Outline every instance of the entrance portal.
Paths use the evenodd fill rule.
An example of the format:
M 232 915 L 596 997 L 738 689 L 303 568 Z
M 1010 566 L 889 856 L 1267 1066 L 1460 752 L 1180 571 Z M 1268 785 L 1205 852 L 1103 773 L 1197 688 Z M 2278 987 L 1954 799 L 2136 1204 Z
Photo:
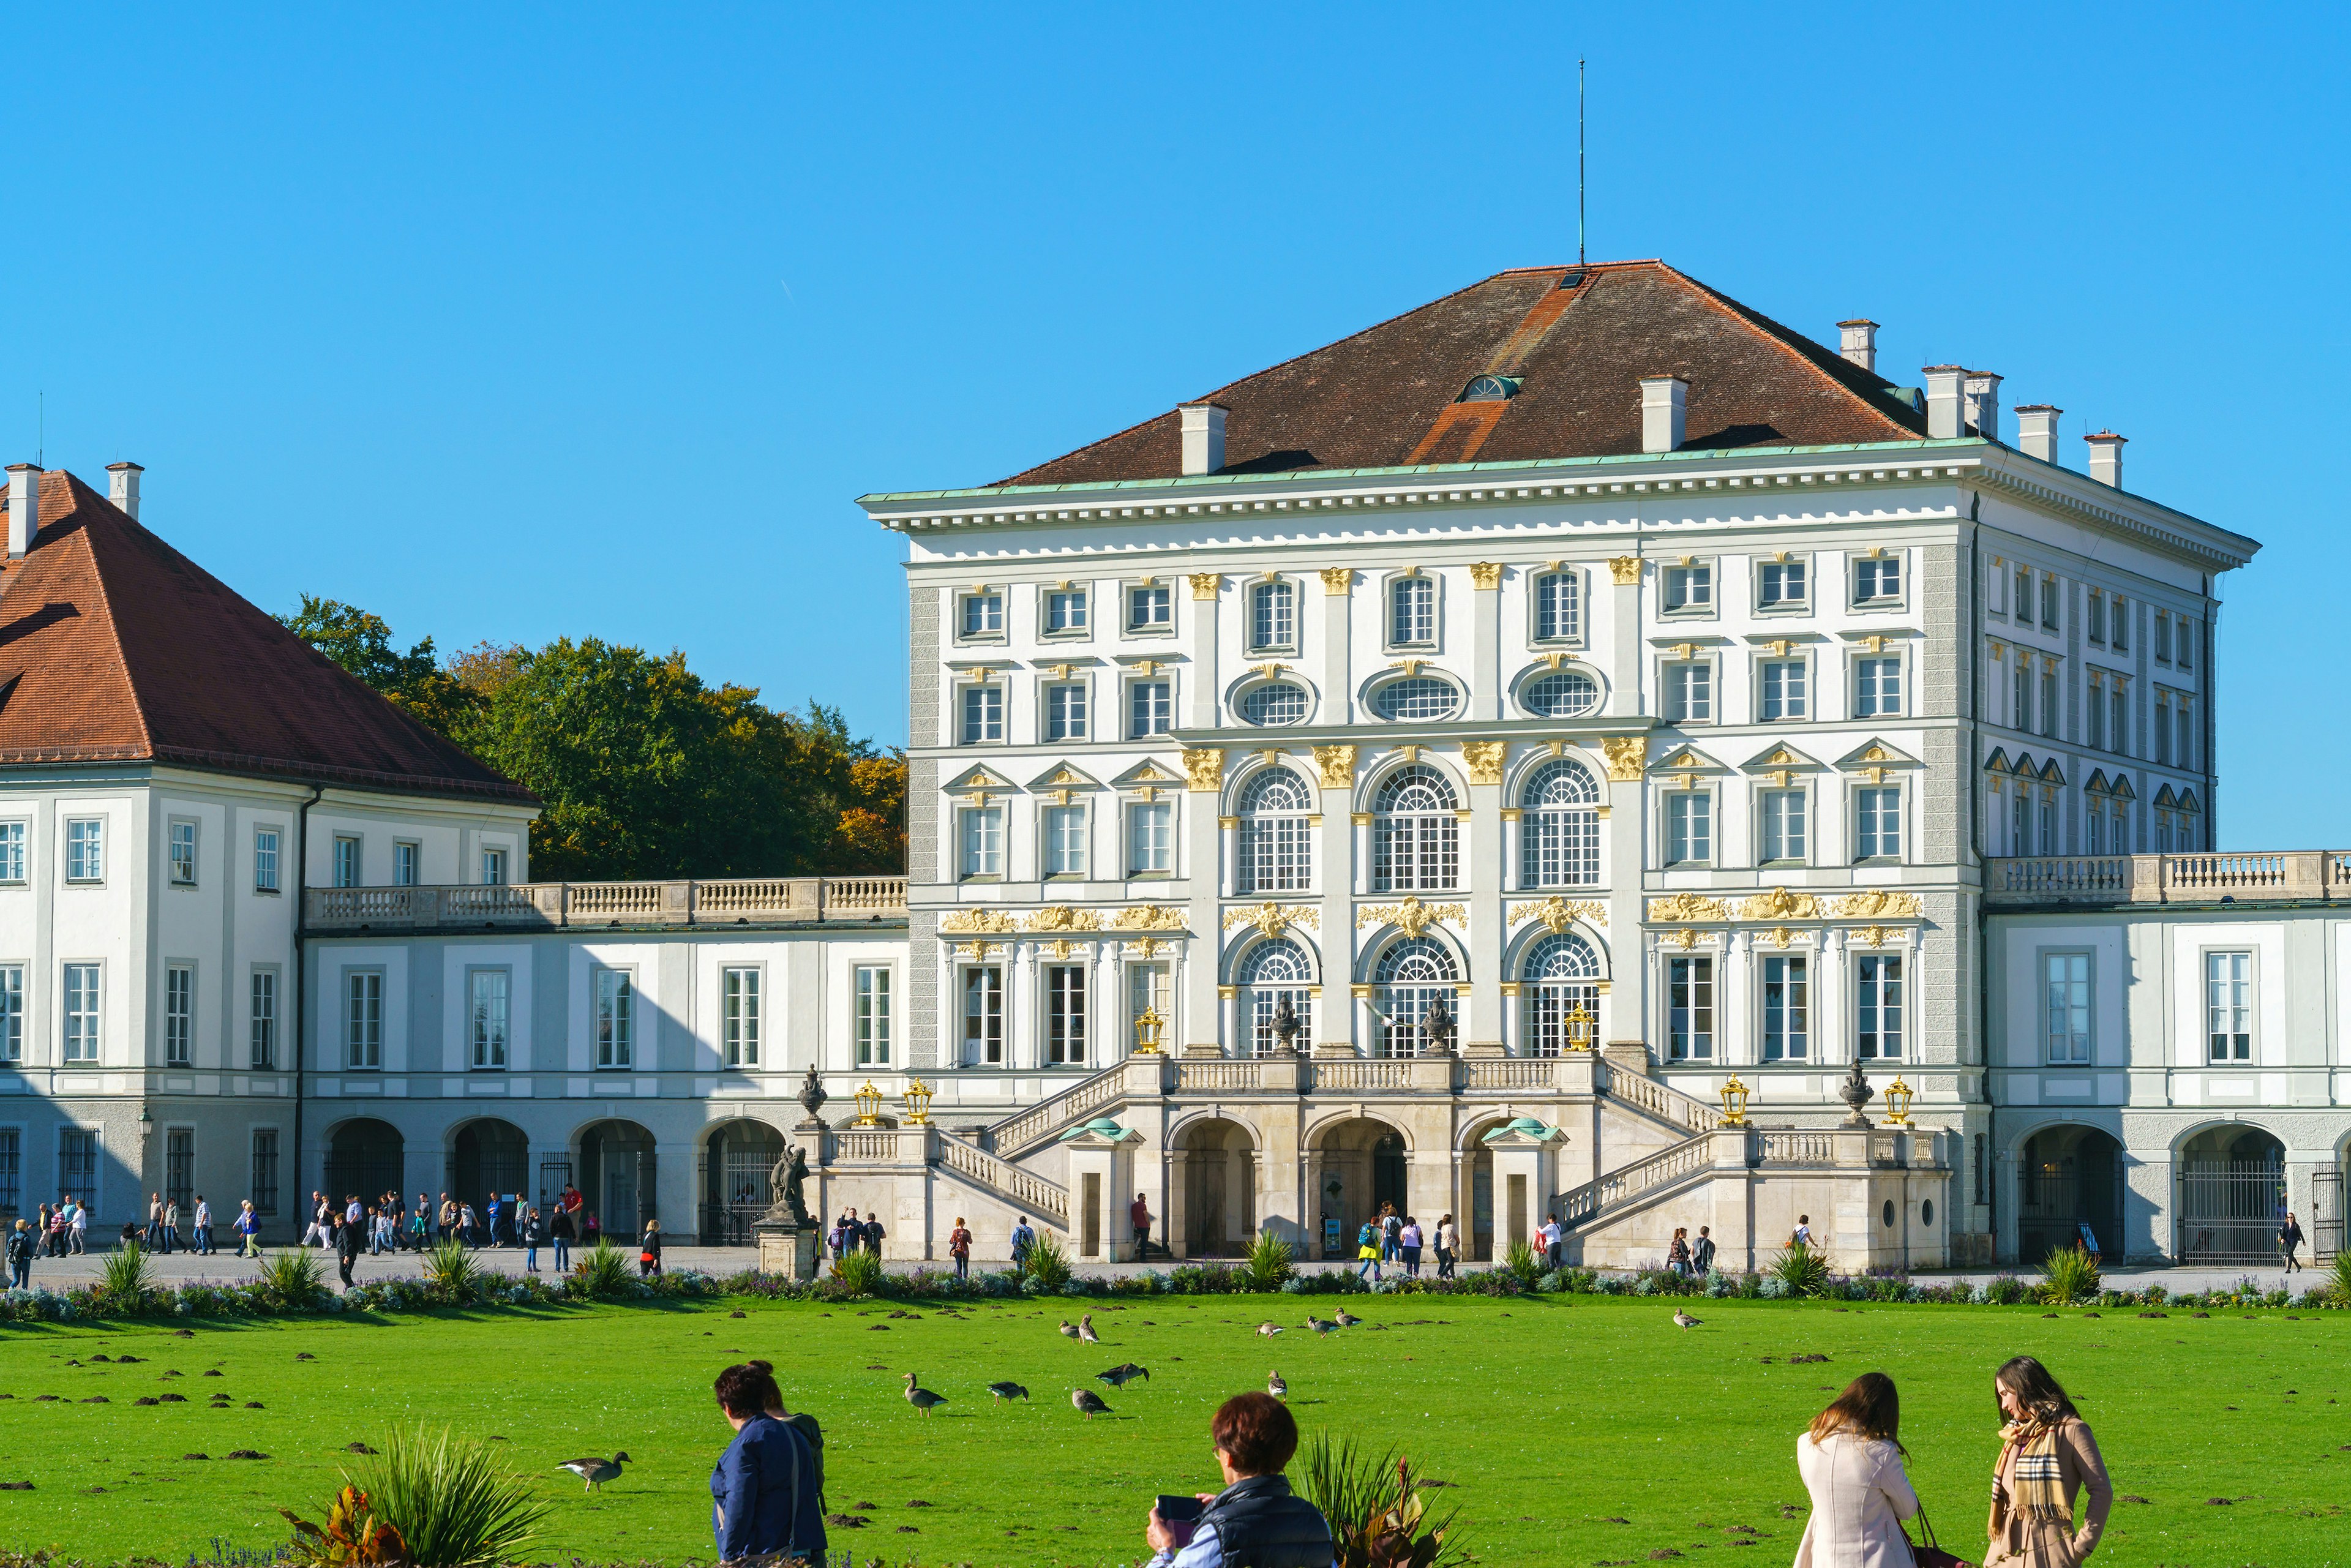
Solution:
M 2043 1129 L 2027 1140 L 2019 1166 L 2018 1243 L 2020 1262 L 2036 1264 L 2054 1251 L 2071 1249 L 2089 1231 L 2088 1242 L 2110 1265 L 2120 1260 L 2124 1253 L 2122 1150 L 2116 1139 L 2096 1128 L 2070 1125 Z

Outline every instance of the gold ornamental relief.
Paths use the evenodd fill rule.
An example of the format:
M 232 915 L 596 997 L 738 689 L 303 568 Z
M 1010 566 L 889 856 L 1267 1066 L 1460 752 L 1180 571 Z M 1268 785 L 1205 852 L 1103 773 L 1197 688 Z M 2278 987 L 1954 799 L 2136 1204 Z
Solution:
M 1467 925 L 1467 910 L 1459 904 L 1427 904 L 1416 896 L 1408 896 L 1399 904 L 1389 905 L 1365 905 L 1358 909 L 1356 922 L 1357 929 L 1364 929 L 1381 924 L 1394 925 L 1409 938 L 1419 938 L 1428 926 L 1439 921 L 1447 921 L 1458 925 Z
M 1321 785 L 1324 789 L 1351 789 L 1357 756 L 1357 747 L 1353 745 L 1318 745 L 1313 747 L 1313 753 L 1320 773 Z
M 1838 902 L 1834 913 L 1838 917 L 1861 919 L 1891 918 L 1921 918 L 1922 907 L 1917 894 L 1896 890 L 1869 889 L 1847 894 Z
M 1182 754 L 1189 791 L 1214 794 L 1221 789 L 1225 754 L 1218 748 L 1187 748 Z
M 1470 783 L 1474 785 L 1495 785 L 1501 783 L 1508 743 L 1500 741 L 1467 741 L 1462 747 Z
M 1124 931 L 1182 931 L 1186 929 L 1186 916 L 1180 907 L 1136 904 L 1117 912 L 1109 917 L 1108 925 L 1111 929 Z
M 1595 901 L 1566 901 L 1554 894 L 1541 902 L 1514 904 L 1509 907 L 1509 921 L 1514 923 L 1531 916 L 1541 921 L 1555 934 L 1565 934 L 1579 917 L 1596 926 L 1606 926 L 1607 915 L 1604 907 Z
M 1018 924 L 1011 915 L 998 909 L 974 907 L 958 910 L 943 918 L 938 928 L 943 934 L 1011 934 L 1019 929 Z
M 1730 917 L 1729 912 L 1722 901 L 1687 892 L 1649 900 L 1646 917 L 1652 921 L 1670 922 L 1728 921 Z
M 1771 888 L 1746 899 L 1740 906 L 1739 913 L 1741 919 L 1754 921 L 1814 920 L 1823 917 L 1819 902 L 1813 895 L 1783 888 Z
M 1028 929 L 1033 933 L 1054 932 L 1092 931 L 1099 928 L 1097 913 L 1091 909 L 1081 909 L 1063 904 L 1048 906 L 1036 911 L 1029 917 Z
M 1353 568 L 1339 567 L 1322 569 L 1320 574 L 1327 595 L 1341 596 L 1348 594 L 1351 591 L 1355 573 Z
M 1196 600 L 1213 600 L 1218 598 L 1221 589 L 1222 576 L 1219 572 L 1188 574 L 1187 580 L 1193 598 Z
M 1644 736 L 1604 737 L 1601 743 L 1610 780 L 1619 782 L 1636 782 L 1644 776 L 1647 740 Z
M 1227 909 L 1223 915 L 1223 929 L 1230 930 L 1240 925 L 1253 925 L 1269 939 L 1280 937 L 1289 926 L 1294 925 L 1319 930 L 1319 911 L 1311 906 L 1286 907 L 1270 901 L 1256 905 Z
M 1608 562 L 1614 583 L 1618 586 L 1635 586 L 1640 581 L 1642 564 L 1640 558 L 1633 556 L 1621 556 L 1610 559 Z
M 1480 562 L 1470 564 L 1469 570 L 1476 590 L 1491 591 L 1499 588 L 1504 568 L 1500 563 Z

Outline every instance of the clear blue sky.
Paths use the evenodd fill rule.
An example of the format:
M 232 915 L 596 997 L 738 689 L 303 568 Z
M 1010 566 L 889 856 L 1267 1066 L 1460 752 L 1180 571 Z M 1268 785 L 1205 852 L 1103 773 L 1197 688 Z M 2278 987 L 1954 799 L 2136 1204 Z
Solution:
M 1885 322 L 1882 364 L 1959 361 L 2003 372 L 2005 402 L 2062 404 L 2068 451 L 2101 423 L 2129 434 L 2128 486 L 2267 543 L 2224 588 L 2221 832 L 2225 847 L 2351 844 L 2335 620 L 2351 557 L 2336 485 L 2346 334 L 2342 13 L 1974 6 L 1913 22 L 1892 8 L 1677 8 L 1656 26 L 1579 8 L 1192 6 L 1115 10 L 641 7 L 163 8 L 18 13 L 0 121 L 8 153 L 0 425 L 8 461 L 31 456 L 45 391 L 47 457 L 92 477 L 119 455 L 146 463 L 149 522 L 266 608 L 309 591 L 357 601 L 444 648 L 582 633 L 685 651 L 704 674 L 841 705 L 860 731 L 904 739 L 904 603 L 898 549 L 850 504 L 860 492 L 986 482 L 1502 267 L 1573 255 L 1575 57 L 1591 58 L 1591 255 L 1659 257 L 1816 335 L 1855 312 Z

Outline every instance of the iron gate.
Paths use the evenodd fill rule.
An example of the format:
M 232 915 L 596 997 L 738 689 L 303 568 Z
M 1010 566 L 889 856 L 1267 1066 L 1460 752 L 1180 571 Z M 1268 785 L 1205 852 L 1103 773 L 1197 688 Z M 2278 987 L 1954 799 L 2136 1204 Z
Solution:
M 2280 1257 L 2277 1238 L 2286 1209 L 2286 1190 L 2283 1165 L 2268 1160 L 2189 1160 L 2181 1165 L 2179 1260 L 2187 1264 L 2256 1264 L 2276 1262 Z
M 2338 1166 L 2321 1166 L 2312 1173 L 2312 1223 L 2310 1233 L 2315 1260 L 2323 1264 L 2330 1260 L 2344 1246 L 2343 1171 Z
M 700 1155 L 703 1196 L 699 1227 L 703 1246 L 741 1246 L 749 1243 L 752 1225 L 768 1211 L 773 1200 L 771 1177 L 773 1158 L 761 1147 L 745 1147 L 730 1143 L 722 1145 L 720 1159 L 714 1162 L 707 1149 Z

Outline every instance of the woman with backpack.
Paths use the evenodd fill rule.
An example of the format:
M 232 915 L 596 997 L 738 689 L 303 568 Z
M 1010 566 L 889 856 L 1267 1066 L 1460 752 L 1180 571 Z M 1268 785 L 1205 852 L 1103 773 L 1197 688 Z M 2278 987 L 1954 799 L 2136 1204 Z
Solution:
M 1358 1236 L 1359 1278 L 1377 1281 L 1381 1277 L 1381 1263 L 1383 1246 L 1382 1226 L 1375 1220 L 1368 1220 L 1360 1228 Z

